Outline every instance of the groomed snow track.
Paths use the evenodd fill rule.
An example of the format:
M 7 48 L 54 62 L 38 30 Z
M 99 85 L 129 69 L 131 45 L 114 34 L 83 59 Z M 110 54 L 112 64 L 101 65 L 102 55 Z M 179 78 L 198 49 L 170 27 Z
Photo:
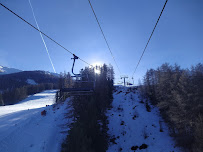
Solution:
M 52 90 L 50 91 L 46 91 L 30 96 L 18 104 L 14 105 L 0 107 L 0 152 L 60 152 L 61 144 L 68 133 L 61 133 L 63 132 L 67 132 L 67 125 L 72 119 L 65 119 L 64 115 L 68 110 L 68 99 L 66 102 L 59 104 L 54 104 L 54 100 L 56 91 Z M 46 110 L 46 115 L 42 116 L 41 113 L 44 110 Z

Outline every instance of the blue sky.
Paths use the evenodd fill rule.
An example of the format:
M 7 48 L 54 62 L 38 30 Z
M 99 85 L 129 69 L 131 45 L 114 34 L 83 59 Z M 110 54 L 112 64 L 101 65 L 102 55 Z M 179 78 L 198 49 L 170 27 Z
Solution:
M 172 64 L 176 63 L 185 68 L 203 61 L 203 0 L 169 0 L 158 25 L 142 60 L 134 76 L 137 83 L 138 78 L 142 78 L 147 69 L 156 68 L 163 63 L 168 62 Z M 91 0 L 92 4 L 114 55 L 122 74 L 131 77 L 134 69 L 145 46 L 154 26 L 164 4 L 165 0 L 109 0 Z M 114 65 L 115 72 L 118 79 L 120 76 L 106 45 L 89 5 L 88 0 L 31 0 L 36 17 L 41 30 L 64 46 L 69 50 L 77 55 L 91 64 L 98 63 L 105 63 Z M 0 65 L 11 67 L 24 70 L 40 70 L 53 71 L 48 57 L 39 33 L 26 24 L 2 7 L 0 7 Z M 46 38 L 44 38 L 48 48 L 57 73 L 71 70 L 72 63 L 70 54 Z M 28 0 L 8 1 L 4 0 L 0 0 L 6 6 L 34 25 L 36 26 Z M 79 61 L 76 64 L 76 72 L 87 65 Z

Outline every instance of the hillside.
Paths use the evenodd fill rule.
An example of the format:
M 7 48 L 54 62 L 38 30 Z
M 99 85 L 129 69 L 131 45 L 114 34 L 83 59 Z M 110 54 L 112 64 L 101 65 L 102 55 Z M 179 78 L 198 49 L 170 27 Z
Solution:
M 0 90 L 5 90 L 15 88 L 21 87 L 27 85 L 33 84 L 50 83 L 56 84 L 58 81 L 59 77 L 57 76 L 55 76 L 47 72 L 43 71 L 22 71 L 24 72 L 12 73 L 13 74 L 0 75 Z
M 16 151 L 14 152 L 28 151 L 33 152 L 37 151 L 52 152 L 59 152 L 61 149 L 61 144 L 67 135 L 67 131 L 71 129 L 69 126 L 73 121 L 74 124 L 73 118 L 71 113 L 74 109 L 71 108 L 71 100 L 69 99 L 62 103 L 54 105 L 55 90 L 51 90 L 50 91 L 46 91 L 31 96 L 19 103 L 14 105 L 0 107 L 0 128 L 1 126 L 0 135 L 0 151 L 9 152 Z M 176 144 L 170 136 L 168 128 L 161 117 L 157 108 L 149 105 L 150 108 L 146 108 L 146 102 L 139 99 L 139 91 L 123 87 L 118 87 L 114 93 L 114 99 L 112 103 L 112 108 L 109 109 L 106 114 L 109 122 L 108 127 L 109 128 L 108 133 L 110 137 L 108 149 L 107 152 L 116 152 L 121 151 L 126 152 L 141 151 L 160 152 L 165 151 L 170 152 L 174 151 L 179 152 L 182 150 L 174 145 Z M 46 115 L 42 117 L 41 112 L 46 109 Z M 71 141 L 74 138 L 71 135 Z M 74 140 L 78 140 L 78 136 Z
M 116 152 L 121 151 L 125 152 L 136 151 L 163 152 L 161 151 L 171 152 L 173 151 L 178 152 L 182 151 L 177 147 L 176 148 L 175 143 L 169 135 L 169 131 L 168 128 L 161 117 L 158 108 L 154 107 L 151 105 L 146 106 L 146 101 L 139 99 L 139 92 L 131 88 L 122 87 L 118 87 L 114 95 L 114 99 L 112 103 L 112 109 L 107 110 L 107 114 L 109 122 L 108 126 L 109 130 L 108 132 L 110 136 L 110 145 L 107 151 L 110 152 Z
M 55 90 L 47 91 L 30 96 L 26 99 L 22 101 L 18 104 L 0 107 L 0 150 L 2 152 L 24 152 L 22 151 L 31 152 L 60 152 L 61 143 L 66 134 L 64 131 L 67 131 L 68 128 L 62 127 L 69 122 L 65 118 L 64 113 L 67 108 L 68 100 L 66 102 L 56 105 L 55 104 Z M 46 115 L 42 116 L 41 113 L 44 110 L 46 110 Z

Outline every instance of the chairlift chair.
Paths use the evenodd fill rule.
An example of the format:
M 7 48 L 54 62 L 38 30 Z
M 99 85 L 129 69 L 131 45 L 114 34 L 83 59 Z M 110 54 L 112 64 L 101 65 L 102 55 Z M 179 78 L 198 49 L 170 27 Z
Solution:
M 86 76 L 83 76 L 84 77 L 86 77 L 86 80 L 83 80 L 81 74 L 75 74 L 74 71 L 74 67 L 76 59 L 80 59 L 74 54 L 73 53 L 73 58 L 70 59 L 73 59 L 72 72 L 73 76 L 71 77 L 75 78 L 74 83 L 75 83 L 74 88 L 64 88 L 60 89 L 60 93 L 64 93 L 65 92 L 72 96 L 88 95 L 91 95 L 94 91 L 95 81 L 89 81 L 88 73 Z M 91 83 L 92 83 L 91 87 L 82 87 L 82 85 L 85 85 L 86 86 L 90 84 Z

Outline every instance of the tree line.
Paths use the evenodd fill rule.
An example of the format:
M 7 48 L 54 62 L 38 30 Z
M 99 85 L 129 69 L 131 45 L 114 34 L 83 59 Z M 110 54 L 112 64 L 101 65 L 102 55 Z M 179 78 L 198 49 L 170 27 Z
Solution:
M 34 85 L 27 85 L 20 87 L 15 88 L 8 90 L 8 89 L 0 93 L 0 105 L 6 105 L 18 103 L 20 101 L 24 99 L 29 95 L 33 95 L 34 94 L 39 93 L 45 90 L 56 89 L 58 88 L 58 84 L 48 83 L 40 83 L 42 84 Z
M 29 84 L 27 81 L 29 78 L 38 84 L 45 83 L 50 83 L 57 84 L 58 82 L 58 76 L 50 74 L 44 71 L 22 71 L 24 72 L 12 73 L 13 74 L 0 75 L 0 91 L 10 90 L 14 88 L 19 88 L 25 86 Z
M 108 140 L 109 138 L 107 134 L 108 127 L 107 126 L 108 122 L 105 114 L 106 110 L 110 107 L 113 99 L 113 92 L 114 72 L 112 66 L 108 66 L 104 64 L 103 66 L 99 67 L 100 74 L 96 74 L 92 68 L 86 68 L 80 72 L 82 76 L 82 81 L 87 81 L 87 80 L 95 82 L 94 87 L 95 85 L 93 94 L 89 95 L 85 95 L 75 96 L 72 97 L 71 104 L 73 108 L 73 113 L 74 121 L 71 125 L 69 130 L 68 135 L 65 141 L 62 145 L 62 152 L 105 152 L 108 147 Z M 78 88 L 83 87 L 89 87 L 94 84 L 86 83 L 74 83 L 69 74 L 63 80 L 62 84 L 69 87 L 69 86 Z M 66 80 L 67 84 L 64 83 Z
M 163 117 L 168 124 L 170 129 L 171 134 L 176 140 L 178 145 L 182 147 L 187 151 L 202 152 L 203 150 L 203 64 L 200 63 L 195 66 L 193 66 L 189 69 L 184 69 L 176 64 L 172 66 L 166 63 L 155 69 L 151 69 L 147 71 L 142 82 L 141 81 L 139 87 L 143 98 L 147 98 L 152 104 L 158 106 Z
M 53 75 L 47 72 L 43 71 L 22 71 L 24 72 L 12 73 L 13 74 L 0 75 L 0 106 L 3 105 L 14 104 L 24 99 L 29 95 L 34 95 L 32 94 L 38 93 L 44 90 L 54 89 L 58 89 L 58 83 L 59 77 L 55 75 Z M 30 79 L 36 82 L 36 85 L 32 85 L 28 83 L 29 78 Z

